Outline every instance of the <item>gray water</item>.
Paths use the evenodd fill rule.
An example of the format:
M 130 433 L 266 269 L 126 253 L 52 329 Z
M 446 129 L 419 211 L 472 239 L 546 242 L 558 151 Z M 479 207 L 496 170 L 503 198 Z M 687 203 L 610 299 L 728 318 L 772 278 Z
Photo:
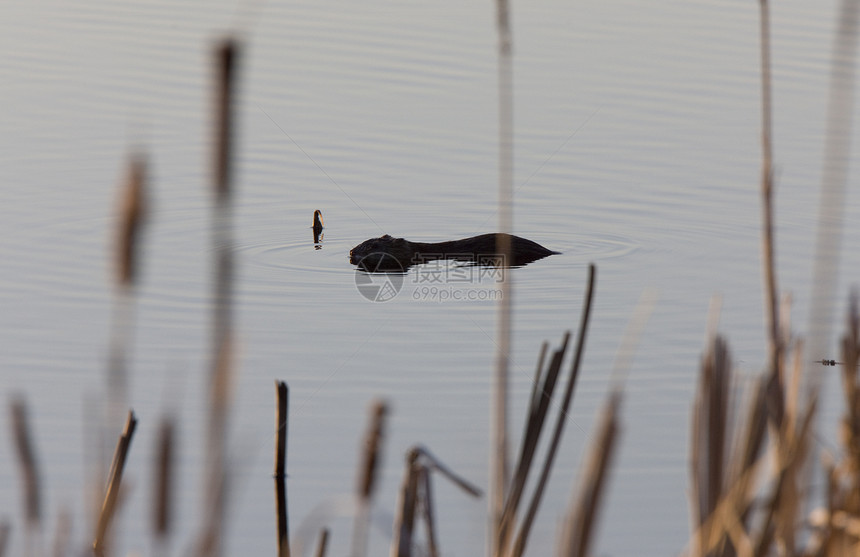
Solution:
M 434 298 L 420 270 L 412 269 L 394 300 L 372 304 L 359 294 L 347 251 L 363 240 L 386 233 L 421 241 L 439 241 L 495 231 L 497 224 L 497 66 L 494 10 L 490 4 L 355 2 L 164 3 L 40 2 L 6 4 L 0 24 L 0 119 L 0 373 L 4 394 L 25 393 L 30 403 L 45 490 L 46 534 L 63 507 L 73 511 L 75 538 L 85 542 L 86 418 L 102 403 L 111 320 L 114 216 L 127 153 L 137 144 L 150 154 L 151 206 L 137 306 L 130 401 L 141 421 L 127 470 L 131 493 L 123 521 L 122 548 L 147 551 L 150 457 L 159 415 L 172 410 L 180 419 L 181 455 L 176 550 L 187 548 L 199 523 L 203 427 L 212 259 L 210 240 L 211 45 L 226 30 L 237 30 L 244 41 L 240 70 L 236 214 L 238 369 L 231 443 L 237 475 L 227 534 L 228 554 L 274 554 L 275 530 L 271 477 L 275 378 L 291 385 L 288 489 L 293 530 L 316 509 L 353 492 L 357 457 L 370 400 L 384 396 L 392 408 L 370 554 L 386 552 L 405 450 L 421 442 L 457 472 L 483 488 L 487 485 L 489 404 L 496 317 L 492 300 Z M 678 554 L 688 538 L 688 422 L 711 299 L 722 297 L 720 328 L 729 339 L 738 371 L 752 375 L 762 368 L 765 348 L 759 251 L 760 95 L 757 2 L 727 1 L 649 3 L 546 0 L 513 5 L 515 123 L 514 232 L 563 253 L 512 271 L 514 279 L 514 343 L 511 364 L 512 423 L 518 434 L 541 341 L 555 342 L 578 322 L 589 261 L 598 265 L 596 298 L 585 359 L 562 447 L 529 555 L 549 555 L 598 412 L 607 394 L 616 351 L 643 290 L 653 289 L 658 297 L 626 380 L 621 447 L 614 467 L 596 547 L 600 555 Z M 785 1 L 772 9 L 778 270 L 781 289 L 793 294 L 794 332 L 805 334 L 835 4 Z M 486 505 L 440 481 L 436 483 L 440 541 L 445 555 L 479 555 L 484 545 Z M 14 520 L 13 554 L 23 550 L 17 473 L 5 411 L 0 413 L 0 513 Z M 852 190 L 848 196 L 839 301 L 844 301 L 859 270 L 860 202 Z M 349 517 L 332 515 L 334 555 L 345 555 L 350 533 Z M 443 282 L 448 296 L 494 291 L 493 281 Z M 314 250 L 310 228 L 313 210 L 321 209 L 327 223 L 321 250 Z M 837 415 L 842 400 L 833 392 L 823 407 Z

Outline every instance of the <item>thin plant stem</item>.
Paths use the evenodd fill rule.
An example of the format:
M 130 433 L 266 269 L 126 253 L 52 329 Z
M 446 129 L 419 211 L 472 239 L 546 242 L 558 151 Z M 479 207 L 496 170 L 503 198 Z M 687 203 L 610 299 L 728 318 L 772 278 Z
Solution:
M 775 368 L 779 362 L 780 344 L 778 306 L 778 294 L 775 270 L 775 246 L 773 218 L 773 164 L 772 141 L 772 110 L 769 11 L 768 0 L 760 0 L 761 79 L 762 83 L 762 168 L 761 184 L 762 204 L 762 224 L 763 276 L 765 287 L 765 310 L 768 333 L 770 368 Z
M 381 465 L 381 455 L 384 438 L 386 419 L 388 412 L 388 405 L 383 401 L 377 401 L 372 405 L 370 423 L 363 445 L 361 467 L 359 472 L 357 497 L 358 505 L 353 532 L 352 553 L 353 557 L 363 557 L 367 551 L 367 535 L 369 527 L 371 505 Z
M 113 519 L 120 490 L 121 481 L 127 456 L 136 427 L 137 421 L 133 411 L 129 411 L 126 423 L 123 432 L 119 438 L 115 452 L 109 480 L 97 526 L 92 548 L 96 556 L 100 557 L 105 554 L 106 541 L 110 525 Z
M 809 328 L 810 334 L 808 353 L 810 362 L 825 359 L 829 350 L 832 324 L 834 318 L 840 261 L 840 251 L 845 198 L 851 150 L 854 104 L 855 73 L 860 5 L 856 0 L 843 0 L 837 18 L 837 29 L 834 39 L 831 65 L 822 179 L 820 191 L 814 261 L 812 265 L 812 290 Z M 822 373 L 814 368 L 809 370 L 810 389 L 818 391 Z
M 208 463 L 204 500 L 204 524 L 199 545 L 199 555 L 204 556 L 218 556 L 221 550 L 222 528 L 226 507 L 227 470 L 226 441 L 233 382 L 232 301 L 234 266 L 232 244 L 232 193 L 233 109 L 236 77 L 240 47 L 235 39 L 229 38 L 220 42 L 215 49 L 215 67 L 216 71 L 214 185 L 215 204 L 212 225 L 212 239 L 215 258 L 211 356 L 209 413 L 206 451 Z
M 496 352 L 496 358 L 491 425 L 489 521 L 490 555 L 499 555 L 498 543 L 509 474 L 508 433 L 508 375 L 511 341 L 511 318 L 513 299 L 512 274 L 503 268 L 504 278 L 501 283 L 501 299 L 498 306 Z M 498 60 L 499 132 L 499 232 L 511 234 L 513 226 L 512 210 L 513 182 L 513 101 L 510 16 L 508 0 L 497 0 Z M 509 235 L 499 235 L 496 242 L 496 250 L 503 262 L 512 261 Z
M 532 525 L 537 513 L 551 470 L 567 418 L 584 350 L 594 293 L 596 277 L 596 267 L 592 262 L 589 266 L 589 273 L 584 305 L 582 312 L 573 361 L 553 433 L 538 482 L 514 544 L 511 555 L 518 557 L 524 553 Z
M 277 404 L 276 427 L 275 473 L 278 537 L 279 557 L 290 557 L 287 497 L 286 490 L 286 459 L 287 445 L 289 388 L 284 381 L 276 381 Z

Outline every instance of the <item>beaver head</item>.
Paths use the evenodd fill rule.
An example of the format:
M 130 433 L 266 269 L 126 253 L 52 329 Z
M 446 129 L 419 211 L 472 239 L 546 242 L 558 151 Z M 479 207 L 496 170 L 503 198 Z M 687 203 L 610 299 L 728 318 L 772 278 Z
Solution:
M 403 269 L 408 267 L 414 254 L 410 242 L 402 238 L 394 238 L 387 234 L 380 237 L 367 240 L 356 246 L 350 252 L 350 263 L 369 269 L 387 269 L 396 268 Z

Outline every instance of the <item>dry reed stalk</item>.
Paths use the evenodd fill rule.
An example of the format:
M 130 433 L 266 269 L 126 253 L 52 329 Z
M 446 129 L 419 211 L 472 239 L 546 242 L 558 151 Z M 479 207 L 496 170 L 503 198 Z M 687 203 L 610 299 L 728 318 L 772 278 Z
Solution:
M 784 346 L 781 331 L 780 307 L 778 303 L 778 292 L 775 257 L 775 236 L 773 220 L 773 187 L 772 106 L 770 38 L 770 21 L 768 0 L 759 0 L 760 10 L 760 39 L 762 94 L 762 174 L 761 178 L 762 214 L 762 257 L 765 304 L 765 320 L 767 325 L 769 382 L 767 390 L 769 410 L 775 423 L 782 423 L 784 382 L 783 359 Z
M 119 438 L 111 467 L 110 477 L 105 494 L 92 546 L 94 553 L 98 556 L 105 555 L 105 546 L 109 528 L 115 512 L 117 500 L 119 495 L 122 476 L 126 459 L 136 427 L 137 421 L 134 412 L 130 410 L 122 433 Z
M 118 289 L 113 306 L 113 322 L 108 367 L 107 385 L 108 393 L 108 413 L 106 417 L 106 430 L 120 421 L 123 413 L 128 404 L 128 381 L 127 360 L 133 336 L 133 290 L 138 278 L 140 243 L 140 238 L 146 217 L 146 185 L 147 165 L 146 158 L 141 153 L 135 153 L 130 156 L 127 174 L 118 212 L 119 220 L 116 238 L 116 277 Z
M 394 531 L 390 553 L 391 557 L 410 557 L 412 550 L 415 519 L 419 509 L 423 509 L 428 539 L 428 554 L 433 556 L 438 554 L 438 546 L 436 541 L 430 472 L 437 471 L 472 497 L 478 497 L 482 494 L 478 488 L 456 474 L 424 447 L 416 446 L 408 451 L 406 457 L 406 468 L 401 487 L 394 525 Z
M 543 372 L 545 360 L 549 347 L 549 343 L 545 340 L 541 346 L 535 371 L 532 383 L 532 388 L 531 397 L 529 401 L 529 412 L 531 416 L 531 409 L 536 408 L 540 397 L 543 396 L 537 387 L 540 383 Z
M 518 557 L 524 553 L 532 525 L 542 498 L 543 492 L 546 486 L 567 418 L 582 358 L 584 351 L 594 292 L 596 276 L 596 268 L 594 264 L 590 264 L 587 286 L 574 355 L 565 390 L 550 442 L 540 475 L 528 508 L 514 542 L 510 555 Z
M 370 509 L 379 471 L 381 460 L 381 452 L 384 438 L 385 424 L 388 411 L 387 404 L 383 401 L 375 401 L 371 407 L 371 413 L 370 426 L 365 437 L 358 481 L 357 491 L 358 509 L 356 515 L 353 533 L 352 554 L 357 557 L 365 556 L 367 549 L 367 535 L 370 518 Z
M 423 514 L 427 532 L 427 550 L 430 557 L 439 557 L 435 521 L 435 517 L 430 470 L 425 467 L 420 470 L 419 477 L 419 488 L 420 490 Z
M 275 468 L 274 474 L 276 478 L 285 476 L 285 472 L 288 425 L 288 415 L 289 389 L 286 383 L 282 381 L 276 381 L 277 410 L 275 427 L 276 435 Z
M 810 333 L 809 347 L 810 361 L 823 359 L 829 349 L 832 323 L 834 319 L 840 260 L 841 235 L 852 138 L 856 57 L 860 7 L 856 0 L 843 0 L 839 11 L 831 63 L 827 119 L 814 260 L 812 266 L 812 291 L 809 329 Z M 809 369 L 810 388 L 814 391 L 818 390 L 821 380 L 820 370 Z
M 750 508 L 754 502 L 754 493 L 744 488 L 752 484 L 754 477 L 761 473 L 761 469 L 768 458 L 772 458 L 772 453 L 766 453 L 749 469 L 739 483 L 728 487 L 725 493 L 725 497 L 719 502 L 713 514 L 707 518 L 703 524 L 693 532 L 690 555 L 733 555 L 732 549 L 726 542 L 730 538 L 740 550 L 741 554 L 750 552 L 753 545 L 741 524 L 741 520 L 737 512 L 738 507 Z
M 86 514 L 88 521 L 84 530 L 94 532 L 97 524 L 103 500 L 105 480 L 108 475 L 108 468 L 109 460 L 107 454 L 105 424 L 105 413 L 101 412 L 104 406 L 102 399 L 93 395 L 84 395 L 84 404 L 83 453 L 87 471 L 85 501 Z
M 152 525 L 154 537 L 163 543 L 167 540 L 171 530 L 172 522 L 172 512 L 171 497 L 173 493 L 175 461 L 174 453 L 175 441 L 175 419 L 168 417 L 164 417 L 161 422 L 156 443 L 153 484 L 154 488 L 153 521 Z
M 97 464 L 92 468 L 96 474 L 93 493 L 94 512 L 98 514 L 95 524 L 98 532 L 105 520 L 110 521 L 112 517 L 104 518 L 105 508 L 102 499 L 102 485 L 111 437 L 108 433 L 122 420 L 123 414 L 129 406 L 129 376 L 127 363 L 133 343 L 134 307 L 134 288 L 138 280 L 140 238 L 146 217 L 146 203 L 145 196 L 147 165 L 145 157 L 139 153 L 134 153 L 130 157 L 125 185 L 121 195 L 116 243 L 117 288 L 113 300 L 111 334 L 107 367 L 107 404 L 103 423 L 98 429 Z M 100 544 L 98 552 L 105 552 L 104 542 L 97 535 L 96 542 Z M 117 494 L 114 494 L 110 511 L 112 516 Z
M 616 389 L 612 393 L 603 411 L 601 420 L 595 437 L 591 444 L 587 464 L 581 478 L 577 496 L 573 497 L 558 556 L 585 557 L 590 554 L 589 550 L 600 509 L 600 504 L 608 476 L 620 427 L 619 419 L 619 411 L 622 398 L 620 389 Z
M 693 468 L 692 500 L 699 496 L 700 505 L 706 505 L 710 510 L 709 514 L 702 516 L 694 503 L 694 530 L 691 540 L 691 554 L 701 556 L 745 555 L 753 554 L 759 535 L 752 535 L 748 532 L 750 515 L 759 486 L 755 481 L 759 476 L 764 463 L 774 458 L 773 451 L 761 455 L 761 432 L 766 422 L 764 383 L 759 381 L 750 400 L 750 407 L 745 416 L 750 417 L 746 435 L 742 435 L 735 439 L 734 457 L 717 466 L 709 467 L 703 463 L 707 459 L 708 442 L 695 442 L 691 448 Z M 707 421 L 709 395 L 703 373 L 698 402 L 694 409 L 694 429 Z M 709 476 L 717 471 L 733 470 L 728 476 L 720 479 L 721 492 L 714 494 L 707 491 L 715 480 Z M 770 530 L 770 525 L 766 524 L 763 530 Z M 725 429 L 727 424 L 720 428 Z
M 779 393 L 783 410 L 780 423 L 771 419 L 771 437 L 775 450 L 775 471 L 770 475 L 775 486 L 771 490 L 772 495 L 763 507 L 763 523 L 773 525 L 767 529 L 760 528 L 761 533 L 756 550 L 761 552 L 768 546 L 776 543 L 791 555 L 797 552 L 797 524 L 802 521 L 801 513 L 804 500 L 811 494 L 807 491 L 808 479 L 808 449 L 812 441 L 810 433 L 816 405 L 814 400 L 801 400 L 802 387 L 803 351 L 801 343 L 796 343 L 791 354 L 793 358 L 791 378 Z M 769 406 L 775 398 L 770 392 L 767 396 Z M 773 382 L 767 386 L 773 391 Z
M 716 516 L 721 517 L 725 538 L 730 541 L 739 555 L 748 555 L 756 546 L 757 541 L 770 536 L 771 528 L 760 529 L 758 533 L 750 531 L 750 523 L 758 487 L 758 466 L 764 446 L 768 412 L 766 383 L 761 379 L 753 385 L 747 411 L 742 415 L 746 423 L 739 423 L 736 431 L 727 423 L 727 431 L 730 437 L 734 437 L 732 444 L 733 449 L 723 469 L 727 474 L 724 481 L 724 503 Z M 716 534 L 716 528 L 711 533 Z M 733 430 L 738 432 L 732 435 Z
M 26 402 L 21 397 L 16 397 L 11 400 L 10 405 L 12 432 L 21 473 L 23 493 L 23 508 L 27 523 L 28 531 L 38 529 L 41 519 L 41 489 L 37 461 L 29 422 Z
M 441 461 L 437 458 L 424 447 L 418 447 L 423 465 L 428 470 L 433 471 L 437 471 L 454 484 L 469 495 L 473 497 L 480 497 L 482 494 L 481 490 L 474 485 L 463 478 L 456 474 Z
M 232 173 L 233 103 L 236 68 L 238 60 L 239 46 L 233 39 L 228 38 L 216 46 L 215 53 L 216 78 L 215 121 L 214 190 L 215 200 L 212 236 L 216 259 L 215 270 L 215 301 L 213 321 L 213 338 L 216 352 L 230 332 L 232 321 L 232 281 L 234 270 L 232 255 L 232 222 L 231 215 Z
M 385 419 L 388 412 L 387 402 L 382 401 L 375 401 L 371 408 L 371 417 L 370 426 L 365 438 L 361 474 L 359 475 L 358 492 L 360 499 L 365 500 L 371 499 L 375 488 L 384 433 Z
M 773 217 L 773 164 L 772 141 L 772 111 L 769 8 L 767 0 L 760 0 L 760 35 L 762 90 L 762 171 L 761 184 L 762 206 L 762 255 L 765 301 L 765 312 L 768 334 L 770 366 L 773 373 L 777 372 L 780 357 L 780 344 L 778 306 L 778 293 L 775 269 L 775 247 Z
M 412 548 L 412 540 L 414 529 L 414 521 L 418 504 L 418 471 L 421 465 L 417 462 L 421 453 L 416 447 L 407 452 L 405 471 L 399 497 L 394 524 L 394 533 L 390 553 L 391 557 L 410 557 Z
M 808 485 L 809 449 L 812 442 L 812 426 L 818 404 L 813 400 L 798 418 L 797 423 L 790 428 L 792 432 L 790 435 L 783 433 L 789 429 L 784 424 L 774 441 L 776 466 L 770 477 L 770 495 L 765 500 L 758 520 L 765 526 L 760 526 L 755 549 L 756 554 L 762 554 L 774 546 L 782 548 L 786 551 L 801 552 L 795 549 L 802 537 L 798 536 L 799 510 L 813 494 Z
M 858 315 L 857 298 L 855 293 L 851 298 L 847 321 L 847 331 L 842 339 L 841 357 L 843 362 L 842 383 L 846 406 L 838 436 L 842 450 L 839 458 L 826 467 L 828 484 L 826 507 L 817 511 L 818 517 L 812 520 L 820 528 L 816 548 L 824 555 L 854 555 L 860 548 L 860 379 L 857 366 L 860 361 L 860 315 Z
M 231 39 L 226 39 L 216 47 L 215 60 L 217 74 L 216 85 L 216 132 L 214 185 L 215 197 L 215 214 L 213 220 L 212 236 L 216 258 L 214 275 L 215 279 L 215 297 L 213 321 L 213 342 L 215 353 L 213 360 L 213 384 L 218 384 L 217 375 L 219 371 L 218 356 L 231 333 L 232 321 L 232 282 L 234 267 L 231 252 L 232 236 L 231 201 L 232 155 L 232 110 L 236 60 L 238 56 L 238 45 Z
M 732 427 L 728 418 L 730 374 L 728 351 L 723 340 L 717 337 L 703 360 L 699 391 L 693 413 L 693 437 L 691 445 L 692 486 L 691 491 L 695 529 L 691 540 L 691 554 L 701 556 L 766 555 L 776 547 L 785 555 L 806 554 L 798 549 L 798 528 L 801 506 L 810 493 L 807 489 L 808 454 L 812 439 L 812 426 L 817 404 L 814 398 L 806 401 L 802 408 L 799 399 L 802 363 L 802 352 L 799 345 L 794 350 L 793 373 L 787 387 L 782 383 L 775 386 L 769 374 L 756 382 L 747 412 L 742 413 L 737 426 Z M 778 415 L 770 407 L 776 401 L 785 411 Z M 765 451 L 766 429 L 770 424 L 770 444 Z M 771 465 L 767 474 L 762 473 L 764 461 Z M 726 443 L 733 440 L 731 453 L 726 450 Z
M 286 480 L 285 476 L 275 476 L 276 517 L 278 533 L 278 553 L 279 557 L 289 557 L 290 553 L 288 527 L 287 502 L 286 489 Z
M 860 315 L 858 315 L 858 300 L 855 292 L 851 299 L 846 333 L 842 338 L 843 382 L 843 392 L 845 396 L 846 408 L 840 428 L 840 440 L 845 450 L 843 461 L 840 469 L 843 473 L 844 511 L 856 517 L 860 516 L 860 377 L 858 377 L 858 363 L 860 363 Z
M 209 464 L 204 491 L 204 524 L 199 545 L 200 555 L 215 556 L 220 554 L 227 495 L 226 444 L 232 385 L 234 373 L 232 361 L 232 301 L 234 266 L 232 251 L 232 186 L 233 110 L 236 75 L 240 48 L 236 40 L 228 38 L 216 45 L 215 52 L 215 120 L 214 189 L 215 199 L 212 238 L 215 255 L 211 375 L 207 446 L 207 460 Z
M 694 503 L 693 512 L 694 526 L 703 527 L 706 521 L 713 513 L 723 496 L 724 456 L 726 445 L 728 410 L 728 396 L 730 385 L 729 357 L 725 341 L 717 336 L 702 363 L 699 388 L 694 406 L 691 446 L 691 498 Z M 704 539 L 710 538 L 709 532 L 705 531 Z M 705 555 L 706 551 L 701 551 L 700 555 Z
M 691 450 L 691 500 L 693 504 L 694 531 L 691 548 L 694 555 L 717 555 L 751 554 L 763 538 L 771 531 L 769 518 L 756 534 L 749 532 L 753 502 L 759 486 L 756 481 L 763 453 L 768 413 L 770 381 L 758 380 L 752 391 L 747 411 L 742 414 L 737 426 L 733 427 L 730 417 L 732 383 L 729 350 L 724 340 L 716 335 L 703 359 L 697 397 L 693 408 Z M 782 397 L 781 391 L 774 396 Z
M 330 535 L 328 528 L 323 528 L 320 532 L 318 547 L 316 554 L 316 557 L 325 557 L 327 549 L 329 535 Z
M 216 359 L 214 374 L 214 383 L 210 387 L 209 429 L 207 442 L 208 466 L 206 472 L 204 492 L 204 523 L 199 545 L 199 555 L 204 556 L 216 556 L 220 554 L 222 535 L 226 512 L 228 492 L 228 466 L 226 450 L 227 432 L 227 422 L 232 394 L 232 382 L 234 378 L 232 348 L 230 338 L 225 338 Z
M 500 537 L 503 510 L 509 475 L 508 418 L 508 374 L 511 343 L 511 321 L 513 288 L 511 272 L 506 272 L 501 285 L 501 298 L 498 307 L 495 374 L 493 384 L 493 400 L 491 406 L 491 426 L 489 518 L 490 555 L 500 555 L 497 541 Z M 498 38 L 499 150 L 499 232 L 511 234 L 513 227 L 513 99 L 510 14 L 508 0 L 496 0 Z M 506 236 L 499 236 L 496 241 L 496 250 L 503 262 L 512 261 L 510 239 Z
M 543 427 L 570 337 L 569 331 L 564 334 L 560 349 L 555 350 L 545 372 L 542 369 L 547 347 L 547 343 L 543 344 L 538 363 L 535 380 L 532 386 L 532 391 L 519 458 L 515 466 L 512 482 L 505 503 L 499 534 L 499 546 L 504 554 L 508 548 L 519 505 Z
M 751 388 L 752 394 L 748 402 L 748 410 L 742 415 L 746 422 L 738 423 L 738 434 L 732 444 L 733 449 L 724 469 L 727 474 L 725 486 L 736 486 L 740 494 L 750 493 L 750 483 L 751 478 L 748 472 L 755 465 L 763 451 L 767 432 L 768 414 L 767 386 L 764 381 L 758 380 Z M 746 508 L 740 516 L 747 516 Z
M 231 182 L 232 174 L 232 129 L 233 121 L 232 112 L 234 84 L 239 47 L 233 39 L 226 39 L 216 47 L 215 60 L 217 74 L 216 83 L 216 132 L 214 185 L 215 197 L 215 214 L 213 220 L 212 237 L 216 260 L 214 272 L 215 282 L 213 328 L 213 348 L 215 352 L 212 367 L 212 385 L 222 385 L 223 380 L 219 380 L 219 374 L 226 373 L 227 367 L 220 365 L 220 358 L 232 330 L 232 295 L 234 266 L 232 256 Z
M 275 474 L 277 515 L 279 556 L 286 557 L 290 556 L 287 500 L 286 491 L 286 455 L 287 443 L 289 390 L 286 383 L 282 381 L 276 381 L 277 405 L 276 428 Z

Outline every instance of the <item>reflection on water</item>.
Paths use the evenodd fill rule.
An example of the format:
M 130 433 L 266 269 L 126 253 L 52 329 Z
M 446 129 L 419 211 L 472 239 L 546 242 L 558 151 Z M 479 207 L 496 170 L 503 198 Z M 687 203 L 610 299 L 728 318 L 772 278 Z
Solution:
M 495 222 L 497 169 L 496 40 L 491 6 L 448 4 L 265 3 L 246 30 L 249 43 L 240 89 L 236 214 L 237 312 L 242 348 L 234 430 L 240 480 L 230 531 L 230 554 L 275 552 L 275 520 L 271 502 L 272 379 L 288 381 L 292 395 L 288 466 L 291 515 L 298 521 L 319 503 L 353 491 L 356 449 L 368 400 L 382 394 L 392 401 L 391 430 L 378 500 L 379 515 L 393 510 L 404 451 L 420 441 L 467 480 L 486 486 L 488 396 L 495 322 L 495 282 L 456 262 L 405 268 L 398 292 L 384 303 L 368 303 L 349 258 L 350 247 L 391 232 L 435 242 L 481 235 Z M 758 371 L 764 358 L 758 247 L 759 105 L 757 6 L 737 0 L 654 4 L 544 1 L 512 8 L 515 96 L 514 232 L 563 253 L 512 272 L 514 309 L 511 402 L 517 417 L 524 412 L 540 343 L 576 325 L 588 262 L 599 268 L 592 328 L 563 446 L 529 554 L 548 555 L 591 422 L 607 391 L 609 366 L 641 289 L 653 285 L 661 295 L 628 379 L 620 452 L 607 503 L 599 551 L 616 555 L 677 553 L 689 536 L 686 493 L 688 418 L 710 297 L 722 294 L 721 323 L 742 371 Z M 108 254 L 116 183 L 128 143 L 145 144 L 153 163 L 153 217 L 145 242 L 131 389 L 141 428 L 128 462 L 133 477 L 146 478 L 156 416 L 167 407 L 176 407 L 185 438 L 179 514 L 180 532 L 194 528 L 202 416 L 193 393 L 205 382 L 210 258 L 208 177 L 209 45 L 215 31 L 236 25 L 234 5 L 198 9 L 186 4 L 85 2 L 72 5 L 45 0 L 9 6 L 0 25 L 8 63 L 0 65 L 5 113 L 0 135 L 0 260 L 0 379 L 7 390 L 25 391 L 34 403 L 35 429 L 47 484 L 46 509 L 81 500 L 84 399 L 103 390 L 103 358 L 109 330 Z M 834 5 L 788 0 L 773 9 L 777 235 L 780 282 L 795 295 L 796 314 L 806 315 L 815 199 Z M 485 503 L 471 504 L 439 487 L 439 538 L 446 555 L 476 555 L 484 545 Z M 845 277 L 860 276 L 860 205 L 850 196 L 845 206 Z M 128 503 L 127 549 L 146 546 L 146 497 L 135 492 Z M 0 460 L 0 501 L 17 501 L 15 464 Z M 325 211 L 325 232 L 308 239 L 308 215 Z M 349 525 L 335 525 L 332 552 L 344 554 Z M 383 552 L 390 531 L 372 532 L 371 553 Z M 364 275 L 376 293 L 391 293 L 378 275 Z

